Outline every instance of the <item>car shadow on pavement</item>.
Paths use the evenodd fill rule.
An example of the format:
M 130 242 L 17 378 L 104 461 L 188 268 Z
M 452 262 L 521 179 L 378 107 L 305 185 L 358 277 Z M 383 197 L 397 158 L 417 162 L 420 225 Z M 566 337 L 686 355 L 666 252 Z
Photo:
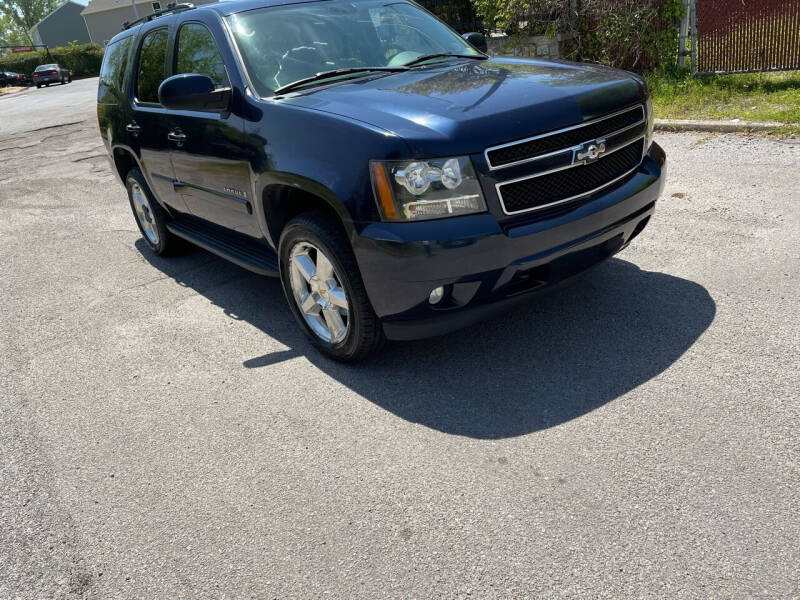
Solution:
M 286 350 L 246 359 L 243 366 L 258 369 L 303 355 L 319 369 L 372 402 L 402 418 L 449 434 L 485 439 L 514 437 L 561 424 L 591 411 L 615 399 L 665 371 L 694 344 L 715 318 L 716 306 L 708 291 L 697 283 L 663 273 L 645 271 L 619 257 L 611 259 L 569 285 L 537 297 L 502 316 L 447 336 L 414 342 L 389 343 L 378 357 L 361 365 L 343 365 L 323 357 L 311 346 L 295 323 L 285 301 L 279 280 L 255 276 L 221 259 L 202 269 L 211 256 L 202 250 L 189 250 L 186 256 L 175 259 L 157 258 L 140 239 L 136 246 L 154 266 L 183 285 L 197 290 L 232 318 L 243 319 L 286 346 Z

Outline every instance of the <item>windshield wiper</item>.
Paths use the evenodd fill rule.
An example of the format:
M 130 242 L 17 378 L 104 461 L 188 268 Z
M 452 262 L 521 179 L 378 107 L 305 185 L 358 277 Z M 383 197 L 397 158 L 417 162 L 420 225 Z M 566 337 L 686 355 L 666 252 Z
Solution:
M 485 55 L 476 55 L 452 53 L 437 53 L 420 56 L 404 64 L 403 66 L 408 67 L 415 66 L 423 62 L 437 58 L 451 57 L 458 58 L 465 58 L 481 60 L 485 60 L 489 57 Z
M 274 94 L 278 95 L 308 84 L 344 75 L 373 72 L 400 72 L 409 70 L 407 66 L 398 66 L 394 67 L 358 67 L 337 69 L 318 73 L 313 76 L 305 78 L 289 83 L 274 90 Z

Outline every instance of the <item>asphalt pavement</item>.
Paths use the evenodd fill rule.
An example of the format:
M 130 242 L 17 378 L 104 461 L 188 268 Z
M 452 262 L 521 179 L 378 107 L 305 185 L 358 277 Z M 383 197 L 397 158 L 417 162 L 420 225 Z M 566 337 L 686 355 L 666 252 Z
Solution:
M 58 84 L 38 89 L 34 86 L 7 96 L 0 96 L 0 139 L 22 133 L 39 130 L 56 125 L 82 122 L 90 115 L 94 115 L 94 107 L 90 107 L 90 101 L 96 97 L 98 78 L 87 78 L 62 85 Z
M 84 80 L 0 99 L 0 598 L 455 598 L 800 597 L 800 465 L 799 405 L 800 141 L 727 135 L 663 134 L 656 137 L 670 155 L 667 189 L 649 226 L 630 248 L 573 284 L 491 321 L 441 339 L 390 345 L 378 359 L 360 366 L 339 365 L 317 355 L 292 320 L 277 280 L 261 278 L 198 249 L 171 260 L 153 256 L 139 237 L 122 185 L 113 177 L 97 131 L 94 103 L 96 80 Z

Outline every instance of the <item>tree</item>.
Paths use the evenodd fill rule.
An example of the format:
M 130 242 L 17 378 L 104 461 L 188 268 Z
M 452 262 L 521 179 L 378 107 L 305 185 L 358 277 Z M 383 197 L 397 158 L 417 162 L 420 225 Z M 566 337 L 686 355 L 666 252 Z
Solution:
M 22 30 L 21 30 L 4 15 L 0 13 L 0 46 L 26 45 L 30 43 L 29 39 Z
M 23 40 L 29 44 L 34 44 L 29 33 L 30 28 L 57 7 L 57 0 L 0 0 L 0 39 L 4 40 L 12 40 L 11 45 Z

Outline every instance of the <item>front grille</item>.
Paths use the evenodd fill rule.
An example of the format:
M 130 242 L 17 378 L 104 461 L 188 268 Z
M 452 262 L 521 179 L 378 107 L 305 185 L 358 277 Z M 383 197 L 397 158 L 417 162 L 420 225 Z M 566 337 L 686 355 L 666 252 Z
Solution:
M 644 122 L 636 126 L 616 134 L 606 137 L 606 145 L 608 148 L 612 148 L 620 146 L 637 138 L 644 136 L 646 132 L 647 125 Z
M 611 135 L 616 132 L 644 121 L 644 108 L 639 105 L 619 113 L 582 125 L 578 125 L 568 129 L 558 131 L 498 147 L 487 149 L 486 156 L 490 166 L 494 169 L 534 159 L 539 156 L 561 150 L 565 150 L 582 143 Z
M 561 170 L 545 175 L 500 185 L 499 192 L 505 212 L 511 214 L 535 209 L 557 203 L 570 204 L 572 210 L 584 202 L 569 202 L 576 198 L 588 197 L 594 192 L 604 188 L 633 170 L 641 162 L 643 154 L 644 138 L 638 140 L 591 163 Z

